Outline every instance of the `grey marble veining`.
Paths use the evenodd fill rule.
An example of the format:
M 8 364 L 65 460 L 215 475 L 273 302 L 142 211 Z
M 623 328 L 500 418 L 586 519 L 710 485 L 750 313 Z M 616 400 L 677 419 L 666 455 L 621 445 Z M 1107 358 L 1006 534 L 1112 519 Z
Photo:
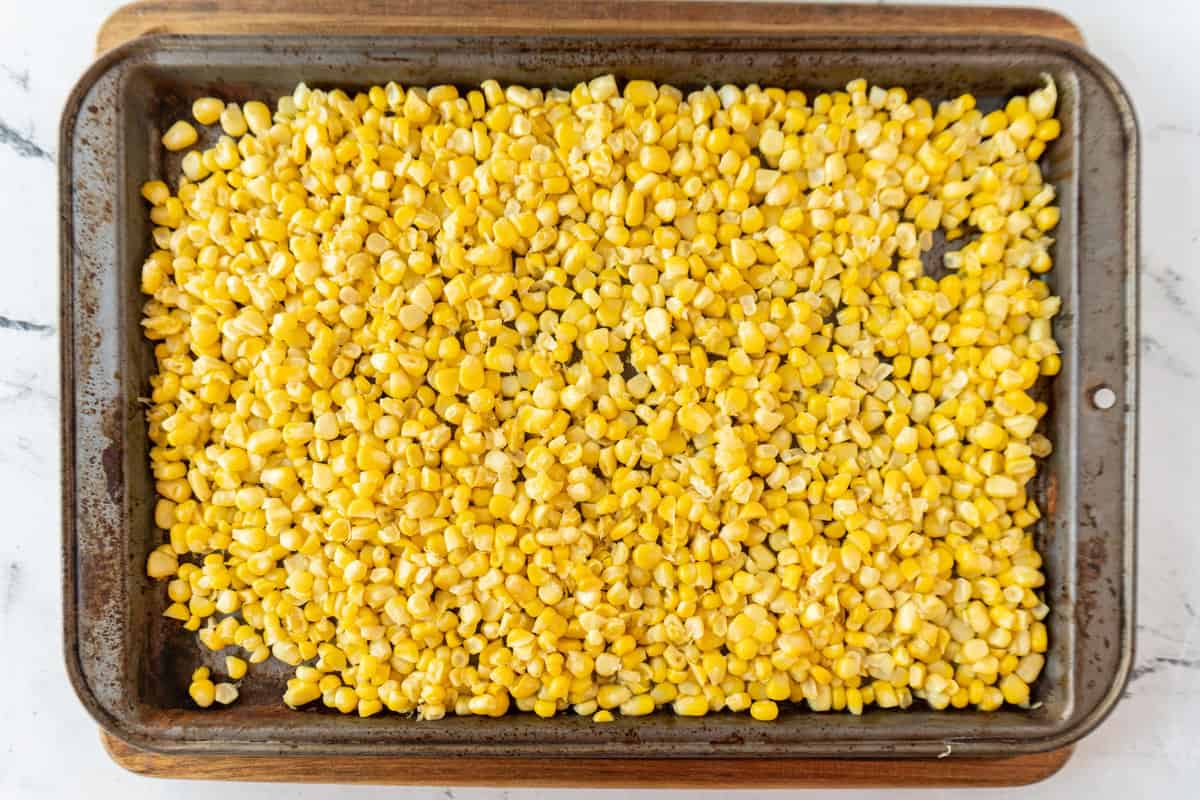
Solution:
M 53 155 L 33 141 L 31 133 L 22 134 L 0 118 L 0 144 L 10 148 L 18 157 L 27 158 L 35 158 L 53 161 Z
M 0 798 L 135 798 L 267 798 L 285 794 L 302 798 L 420 797 L 469 799 L 623 797 L 626 793 L 436 788 L 402 791 L 365 787 L 280 787 L 146 781 L 119 771 L 101 751 L 95 730 L 68 687 L 60 652 L 56 146 L 59 113 L 71 86 L 89 63 L 97 26 L 118 4 L 113 0 L 63 0 L 40 4 L 0 2 L 0 271 L 0 505 L 6 512 L 0 534 L 0 712 Z M 1199 426 L 1195 424 L 1200 361 L 1200 86 L 1199 4 L 1146 0 L 1133 7 L 1120 0 L 1062 0 L 1047 3 L 1078 22 L 1090 46 L 1124 82 L 1134 99 L 1142 130 L 1142 389 L 1139 564 L 1138 658 L 1125 698 L 1110 719 L 1082 743 L 1062 774 L 1021 792 L 1023 797 L 1166 798 L 1193 796 L 1200 779 L 1200 564 Z M 1009 791 L 909 791 L 888 793 L 903 798 L 1008 797 Z M 665 792 L 655 796 L 720 798 L 730 792 Z M 838 797 L 867 798 L 875 793 L 845 792 Z

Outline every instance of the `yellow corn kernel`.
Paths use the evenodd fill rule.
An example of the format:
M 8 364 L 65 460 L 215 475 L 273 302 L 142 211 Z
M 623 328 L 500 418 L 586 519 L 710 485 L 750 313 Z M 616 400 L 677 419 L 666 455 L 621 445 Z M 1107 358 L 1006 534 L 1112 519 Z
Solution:
M 653 698 L 647 694 L 642 694 L 631 697 L 621 704 L 619 709 L 622 716 L 644 716 L 649 714 L 654 710 L 655 704 Z
M 225 660 L 226 671 L 229 677 L 234 680 L 239 680 L 245 676 L 247 669 L 247 665 L 244 660 L 235 656 L 227 656 Z
M 750 714 L 755 720 L 762 721 L 772 721 L 776 719 L 778 715 L 778 707 L 776 703 L 771 700 L 759 700 L 754 702 L 750 706 Z
M 1044 231 L 1048 231 L 1057 226 L 1060 218 L 1060 212 L 1058 208 L 1054 206 L 1049 206 L 1038 210 L 1034 217 L 1034 221 L 1039 230 Z
M 193 102 L 192 109 L 192 115 L 197 122 L 203 125 L 212 125 L 218 121 L 225 106 L 224 102 L 218 98 L 208 97 L 202 97 Z
M 206 708 L 212 705 L 215 699 L 216 689 L 212 681 L 206 678 L 194 679 L 188 689 L 189 695 L 198 707 Z
M 225 106 L 219 115 L 219 119 L 222 129 L 226 135 L 233 137 L 240 137 L 246 134 L 248 129 L 246 122 L 241 109 L 236 103 L 232 103 Z
M 602 708 L 607 709 L 616 708 L 631 698 L 632 694 L 628 688 L 622 686 L 610 685 L 601 686 L 597 694 L 597 701 Z
M 239 693 L 237 688 L 233 684 L 223 682 L 216 685 L 213 694 L 213 699 L 218 703 L 224 705 L 228 705 L 234 702 L 237 698 Z M 195 693 L 192 698 L 195 699 Z
M 197 142 L 198 135 L 194 127 L 185 120 L 178 120 L 163 134 L 161 141 L 164 147 L 170 151 L 178 151 L 191 146 Z
M 679 410 L 678 420 L 681 427 L 688 432 L 695 434 L 702 433 L 708 429 L 712 421 L 712 417 L 702 407 L 690 405 Z
M 175 575 L 178 570 L 178 560 L 172 552 L 160 548 L 151 552 L 147 561 L 147 572 L 148 576 L 157 580 L 165 579 Z
M 1007 675 L 1001 680 L 999 688 L 1003 695 L 1005 702 L 1016 705 L 1024 705 L 1029 702 L 1030 694 L 1029 686 L 1019 677 L 1015 673 Z
M 251 101 L 244 104 L 242 112 L 249 130 L 258 137 L 265 134 L 271 126 L 272 116 L 270 110 L 266 104 L 259 101 Z
M 680 716 L 701 716 L 707 713 L 709 709 L 708 702 L 704 696 L 683 696 L 678 698 L 673 702 L 672 707 L 675 713 Z

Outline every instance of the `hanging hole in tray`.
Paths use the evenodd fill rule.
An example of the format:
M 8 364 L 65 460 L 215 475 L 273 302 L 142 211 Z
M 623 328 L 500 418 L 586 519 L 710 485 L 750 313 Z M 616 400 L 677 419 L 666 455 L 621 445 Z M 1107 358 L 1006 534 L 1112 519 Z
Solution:
M 1094 407 L 1101 410 L 1107 410 L 1113 408 L 1117 399 L 1116 394 L 1112 389 L 1103 385 L 1093 390 L 1091 397 L 1091 401 Z

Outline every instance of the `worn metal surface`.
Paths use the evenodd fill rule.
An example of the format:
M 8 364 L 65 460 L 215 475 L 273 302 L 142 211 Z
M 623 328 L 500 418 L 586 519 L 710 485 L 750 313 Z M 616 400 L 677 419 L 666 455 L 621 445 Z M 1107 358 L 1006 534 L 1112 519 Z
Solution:
M 64 645 L 69 674 L 83 703 L 105 729 L 137 746 L 164 752 L 427 754 L 574 756 L 767 756 L 996 755 L 1052 749 L 1076 740 L 1101 720 L 1119 697 L 1131 662 L 1133 641 L 1137 286 L 1137 131 L 1129 101 L 1113 76 L 1082 49 L 1034 37 L 837 37 L 807 38 L 481 37 L 160 37 L 137 40 L 106 55 L 82 78 L 64 110 L 60 142 L 64 575 Z M 288 711 L 280 702 L 285 667 L 264 664 L 253 669 L 235 706 L 198 711 L 187 701 L 186 684 L 194 666 L 220 660 L 161 612 L 166 601 L 162 586 L 143 577 L 146 553 L 163 538 L 152 522 L 153 491 L 140 397 L 147 393 L 153 353 L 140 334 L 139 269 L 151 243 L 139 184 L 174 171 L 157 142 L 161 132 L 201 94 L 236 99 L 277 96 L 302 79 L 311 85 L 353 88 L 394 79 L 404 84 L 474 84 L 486 77 L 538 86 L 566 86 L 608 71 L 691 87 L 724 81 L 831 90 L 860 75 L 886 85 L 902 85 L 933 100 L 970 89 L 985 109 L 1037 86 L 1044 71 L 1060 86 L 1063 137 L 1048 150 L 1044 167 L 1059 191 L 1063 213 L 1050 281 L 1065 302 L 1055 332 L 1064 349 L 1062 374 L 1050 386 L 1048 432 L 1057 447 L 1039 477 L 1038 495 L 1048 513 L 1037 536 L 1046 562 L 1051 647 L 1032 710 L 932 712 L 917 705 L 906 711 L 871 710 L 861 717 L 784 708 L 777 722 L 767 726 L 727 712 L 690 720 L 663 713 L 601 725 L 570 715 L 546 721 L 529 715 L 420 722 L 388 714 L 363 720 L 334 713 Z M 1116 393 L 1116 407 L 1098 410 L 1089 397 L 1101 385 Z

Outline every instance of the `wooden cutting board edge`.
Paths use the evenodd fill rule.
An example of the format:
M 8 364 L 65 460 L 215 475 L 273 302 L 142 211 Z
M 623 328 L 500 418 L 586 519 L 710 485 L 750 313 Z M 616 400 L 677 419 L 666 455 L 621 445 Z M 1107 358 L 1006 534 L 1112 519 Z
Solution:
M 322 33 L 389 35 L 491 31 L 502 32 L 530 31 L 532 19 L 539 34 L 668 32 L 696 34 L 763 33 L 855 34 L 954 33 L 1029 35 L 1061 39 L 1077 45 L 1085 43 L 1078 27 L 1059 13 L 1036 8 L 772 2 L 690 2 L 686 0 L 561 0 L 552 3 L 535 0 L 459 0 L 450 15 L 428 0 L 140 0 L 118 9 L 102 24 L 96 40 L 100 53 L 138 36 L 159 33 L 185 34 Z
M 658 32 L 719 33 L 950 33 L 1031 34 L 1084 44 L 1080 30 L 1068 19 L 1054 12 L 1029 8 L 1008 8 L 735 2 L 721 3 L 666 0 L 543 3 L 533 0 L 499 3 L 476 0 L 459 1 L 452 16 L 436 12 L 434 4 L 418 0 L 177 0 L 140 0 L 116 10 L 101 26 L 97 36 L 97 54 L 140 36 L 158 34 L 314 33 L 336 29 L 339 33 L 385 35 L 528 30 L 531 19 L 538 19 L 540 33 Z M 270 782 L 533 787 L 644 788 L 961 787 L 1016 786 L 1041 781 L 1060 771 L 1070 757 L 1073 747 L 1007 758 L 877 759 L 567 759 L 457 758 L 450 766 L 444 759 L 421 757 L 339 757 L 335 771 L 327 759 L 281 756 L 169 755 L 138 749 L 102 731 L 102 746 L 116 764 L 134 773 L 155 777 L 216 780 L 237 779 Z
M 363 756 L 327 758 L 290 756 L 165 755 L 138 749 L 102 732 L 102 745 L 116 764 L 139 775 L 179 779 L 244 780 L 259 782 L 517 787 L 640 788 L 753 788 L 1002 787 L 1032 784 L 1056 774 L 1070 758 L 1072 748 L 1006 758 L 882 759 L 701 759 L 457 758 Z

